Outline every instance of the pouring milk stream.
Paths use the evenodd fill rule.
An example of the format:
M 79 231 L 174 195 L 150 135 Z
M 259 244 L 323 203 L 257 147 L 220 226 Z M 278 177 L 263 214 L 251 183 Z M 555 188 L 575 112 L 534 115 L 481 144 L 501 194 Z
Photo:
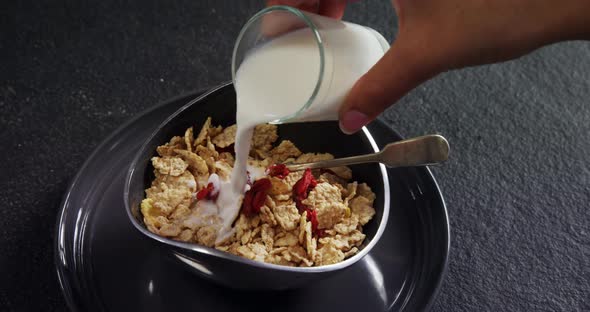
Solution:
M 242 30 L 234 51 L 234 85 L 237 96 L 237 130 L 235 142 L 235 162 L 230 181 L 219 181 L 218 215 L 223 221 L 218 233 L 217 242 L 223 241 L 232 234 L 232 223 L 239 214 L 241 202 L 247 187 L 247 170 L 253 181 L 265 175 L 264 168 L 248 168 L 248 156 L 254 129 L 257 124 L 330 120 L 337 120 L 339 107 L 345 96 L 355 82 L 379 60 L 390 46 L 379 33 L 370 28 L 299 11 L 290 7 L 274 6 L 266 9 L 254 16 Z M 265 22 L 273 18 L 291 26 L 291 31 L 285 31 L 262 42 L 252 42 L 263 37 Z M 235 63 L 241 58 L 240 64 Z

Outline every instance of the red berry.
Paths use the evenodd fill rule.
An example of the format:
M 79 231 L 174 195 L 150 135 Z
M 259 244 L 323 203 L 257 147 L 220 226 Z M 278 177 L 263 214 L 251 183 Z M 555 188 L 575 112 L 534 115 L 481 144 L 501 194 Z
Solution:
M 252 186 L 250 191 L 256 192 L 269 190 L 271 186 L 271 183 L 269 179 L 265 178 L 255 181 L 254 184 Z
M 318 233 L 318 227 L 319 223 L 317 217 L 317 210 L 307 209 L 307 220 L 311 222 L 312 228 L 312 232 L 316 234 Z
M 270 180 L 265 178 L 255 181 L 250 190 L 245 193 L 242 205 L 242 209 L 243 213 L 249 216 L 253 215 L 260 212 L 261 207 L 264 205 L 268 191 L 272 187 Z
M 268 169 L 269 175 L 272 177 L 276 177 L 280 179 L 284 179 L 290 172 L 288 168 L 287 168 L 285 164 L 272 164 Z
M 300 212 L 308 208 L 303 204 L 301 202 L 308 197 L 309 193 L 317 184 L 317 182 L 311 173 L 311 169 L 306 169 L 301 179 L 297 181 L 293 187 L 293 198 Z
M 215 191 L 213 183 L 208 183 L 208 185 L 204 188 L 199 191 L 196 196 L 198 200 L 206 199 L 211 200 L 216 200 L 219 194 L 219 192 L 213 194 L 214 189 Z
M 267 196 L 266 192 L 261 191 L 256 193 L 255 194 L 252 201 L 252 208 L 253 212 L 258 213 L 259 213 L 261 208 L 264 204 L 266 200 L 266 196 Z

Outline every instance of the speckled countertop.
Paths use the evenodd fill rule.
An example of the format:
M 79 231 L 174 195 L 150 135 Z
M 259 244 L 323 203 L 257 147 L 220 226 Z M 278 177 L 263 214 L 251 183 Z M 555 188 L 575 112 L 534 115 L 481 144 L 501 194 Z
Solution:
M 381 118 L 406 137 L 436 132 L 446 135 L 452 147 L 451 161 L 433 170 L 447 202 L 451 224 L 452 246 L 447 275 L 433 311 L 588 311 L 590 287 L 590 138 L 590 42 L 575 42 L 548 47 L 513 62 L 446 73 L 416 89 Z M 122 122 L 156 103 L 188 91 L 205 88 L 230 79 L 230 57 L 234 39 L 245 19 L 262 7 L 262 1 L 63 1 L 12 1 L 0 3 L 0 144 L 2 151 L 0 166 L 0 311 L 50 311 L 66 309 L 53 266 L 53 230 L 60 201 L 68 182 L 95 146 Z M 370 26 L 392 39 L 395 32 L 395 17 L 388 1 L 360 1 L 350 5 L 345 19 Z

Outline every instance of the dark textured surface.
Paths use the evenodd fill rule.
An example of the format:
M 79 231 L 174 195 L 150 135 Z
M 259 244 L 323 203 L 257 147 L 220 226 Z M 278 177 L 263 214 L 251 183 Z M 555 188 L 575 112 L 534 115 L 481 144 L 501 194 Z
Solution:
M 580 42 L 549 47 L 514 62 L 452 72 L 441 76 L 414 91 L 384 115 L 384 120 L 407 137 L 437 131 L 448 137 L 452 147 L 452 158 L 446 165 L 434 169 L 449 207 L 453 239 L 448 273 L 434 311 L 527 310 L 589 311 L 590 272 L 590 168 L 586 157 L 590 152 L 590 43 Z M 260 1 L 134 1 L 61 1 L 3 1 L 0 5 L 0 145 L 2 149 L 0 188 L 0 309 L 12 311 L 48 311 L 65 309 L 53 266 L 52 242 L 55 217 L 64 188 L 93 148 L 122 122 L 153 104 L 189 90 L 200 89 L 229 79 L 231 47 L 242 23 L 263 5 Z M 391 39 L 396 21 L 387 1 L 360 1 L 350 6 L 346 19 L 371 26 Z

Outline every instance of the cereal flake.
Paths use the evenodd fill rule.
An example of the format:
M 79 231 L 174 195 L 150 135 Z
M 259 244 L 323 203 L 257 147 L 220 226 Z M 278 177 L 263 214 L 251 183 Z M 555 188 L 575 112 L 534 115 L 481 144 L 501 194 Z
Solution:
M 289 140 L 283 140 L 278 146 L 271 150 L 270 154 L 272 158 L 273 163 L 281 163 L 288 159 L 292 157 L 297 157 L 301 155 L 301 151 Z
M 154 157 L 151 159 L 153 167 L 161 174 L 175 176 L 179 176 L 187 169 L 188 165 L 184 160 L 178 157 L 165 156 L 163 157 Z
M 371 204 L 371 200 L 363 196 L 357 196 L 350 201 L 350 207 L 353 215 L 357 215 L 359 219 L 360 225 L 364 225 L 370 221 L 375 214 L 375 210 Z
M 184 139 L 186 148 L 189 152 L 192 151 L 192 146 L 194 141 L 193 128 L 192 126 L 185 131 Z
M 277 129 L 276 125 L 267 124 L 263 124 L 255 127 L 252 142 L 252 148 L 261 150 L 266 151 L 271 150 L 273 144 L 278 138 Z
M 228 127 L 224 129 L 221 133 L 214 137 L 213 136 L 212 143 L 216 146 L 222 148 L 224 148 L 234 144 L 237 128 L 237 127 L 234 123 L 234 125 Z
M 298 210 L 296 206 L 293 202 L 289 202 L 280 204 L 278 204 L 274 207 L 273 212 L 277 222 L 284 230 L 288 231 L 296 229 L 298 225 L 300 219 L 300 215 Z
M 346 208 L 342 201 L 340 190 L 336 187 L 328 183 L 318 183 L 316 187 L 310 192 L 307 199 L 303 200 L 303 204 L 307 205 L 317 211 L 318 227 L 320 229 L 332 228 L 336 224 L 341 221 L 345 214 Z

